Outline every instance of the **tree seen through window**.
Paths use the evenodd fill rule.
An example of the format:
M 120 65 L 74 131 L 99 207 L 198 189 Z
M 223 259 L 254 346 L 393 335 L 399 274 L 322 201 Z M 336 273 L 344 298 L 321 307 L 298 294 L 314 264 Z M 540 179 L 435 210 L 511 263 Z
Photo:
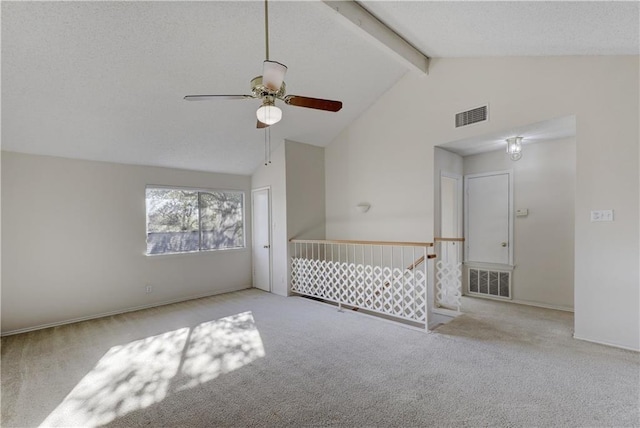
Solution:
M 178 189 L 146 188 L 147 223 L 147 254 L 174 253 L 237 248 L 244 248 L 243 219 L 243 208 L 244 196 L 242 192 L 202 191 Z

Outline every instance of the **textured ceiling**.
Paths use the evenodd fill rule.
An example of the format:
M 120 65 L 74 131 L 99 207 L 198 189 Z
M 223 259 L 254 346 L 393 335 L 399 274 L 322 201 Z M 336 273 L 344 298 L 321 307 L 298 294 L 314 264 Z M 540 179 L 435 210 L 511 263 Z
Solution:
M 534 56 L 563 55 L 638 55 L 640 51 L 640 3 L 633 1 L 622 2 L 606 1 L 438 1 L 431 2 L 414 1 L 362 1 L 363 6 L 429 56 L 436 57 Z
M 251 173 L 263 160 L 264 133 L 255 129 L 257 100 L 210 102 L 183 102 L 184 94 L 248 94 L 250 80 L 261 73 L 264 49 L 263 2 L 208 2 L 2 2 L 2 149 L 86 159 L 246 174 Z M 507 55 L 638 54 L 638 3 L 583 2 L 364 2 L 365 6 L 431 57 Z M 326 146 L 407 71 L 404 65 L 367 37 L 359 37 L 359 30 L 319 1 L 270 3 L 271 58 L 290 67 L 286 78 L 288 93 L 344 101 L 344 109 L 335 114 L 284 105 L 284 120 L 271 128 L 274 147 L 286 139 Z
M 188 94 L 250 94 L 250 80 L 261 73 L 265 53 L 262 2 L 2 2 L 2 145 L 7 150 L 88 159 L 246 174 L 251 173 L 264 159 L 264 131 L 257 130 L 255 111 L 261 103 L 257 100 L 186 102 L 181 98 Z M 288 93 L 344 101 L 344 108 L 338 114 L 283 105 L 284 120 L 272 128 L 272 142 L 277 146 L 284 138 L 324 146 L 406 72 L 405 68 L 362 37 L 357 37 L 337 19 L 333 11 L 320 2 L 276 2 L 270 4 L 270 57 L 289 66 L 286 80 Z

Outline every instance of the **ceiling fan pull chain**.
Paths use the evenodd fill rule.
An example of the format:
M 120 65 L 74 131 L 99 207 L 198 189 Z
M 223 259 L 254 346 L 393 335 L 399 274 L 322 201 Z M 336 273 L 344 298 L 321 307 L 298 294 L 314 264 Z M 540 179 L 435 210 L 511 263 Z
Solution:
M 267 134 L 268 128 L 265 128 L 264 133 L 265 138 L 264 143 L 264 165 L 267 166 L 268 164 L 268 151 L 267 138 Z
M 270 131 L 271 127 L 267 128 L 268 134 L 268 163 L 271 164 L 271 138 Z
M 265 0 L 265 31 L 266 51 L 266 60 L 269 60 L 269 41 L 268 20 L 268 0 Z

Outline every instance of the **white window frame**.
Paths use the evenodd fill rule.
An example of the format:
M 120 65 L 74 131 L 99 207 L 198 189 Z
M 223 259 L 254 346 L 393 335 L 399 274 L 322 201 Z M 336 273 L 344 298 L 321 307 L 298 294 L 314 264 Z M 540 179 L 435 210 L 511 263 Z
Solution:
M 247 247 L 247 225 L 246 220 L 247 216 L 246 197 L 246 191 L 235 189 L 217 189 L 197 187 L 162 185 L 157 185 L 146 185 L 144 190 L 145 210 L 145 249 L 144 254 L 149 257 L 155 257 L 172 256 L 190 254 L 199 254 L 225 251 L 223 252 L 236 251 L 246 251 Z M 146 204 L 146 194 L 148 189 L 175 190 L 180 190 L 201 193 L 236 193 L 242 195 L 242 246 L 230 248 L 210 249 L 200 249 L 193 251 L 165 252 L 163 253 L 149 253 L 147 244 L 148 234 L 148 228 L 149 222 Z M 201 236 L 200 223 L 201 222 L 199 212 L 198 215 L 198 230 L 199 236 Z

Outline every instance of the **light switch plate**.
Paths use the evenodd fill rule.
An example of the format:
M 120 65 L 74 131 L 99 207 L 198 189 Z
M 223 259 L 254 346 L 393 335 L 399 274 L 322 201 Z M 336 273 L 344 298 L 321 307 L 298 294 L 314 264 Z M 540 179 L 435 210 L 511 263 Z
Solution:
M 613 210 L 593 210 L 595 211 L 591 211 L 591 222 L 610 222 L 614 221 L 613 216 Z

